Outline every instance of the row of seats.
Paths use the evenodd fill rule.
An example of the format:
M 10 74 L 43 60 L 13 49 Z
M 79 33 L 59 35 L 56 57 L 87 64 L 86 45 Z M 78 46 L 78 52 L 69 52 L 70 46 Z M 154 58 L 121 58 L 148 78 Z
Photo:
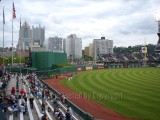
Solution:
M 43 115 L 40 109 L 41 109 L 42 100 L 40 97 L 39 99 L 37 98 L 32 94 L 26 94 L 27 100 L 27 114 L 24 115 L 23 112 L 19 112 L 18 116 L 16 116 L 13 114 L 9 115 L 9 120 L 14 120 L 18 118 L 19 116 L 19 120 L 24 120 L 28 117 L 26 117 L 27 115 L 30 120 L 37 120 L 37 119 L 41 120 L 41 119 Z M 52 112 L 48 112 L 47 108 L 45 112 L 47 115 L 49 120 L 54 120 L 56 119 L 55 116 L 53 116 L 54 106 L 53 108 L 51 100 L 46 100 L 44 101 L 48 104 L 46 105 L 49 106 Z M 26 85 L 21 85 L 23 84 L 22 81 L 20 81 L 19 88 L 24 89 L 25 93 L 28 93 L 29 89 L 28 87 L 29 85 L 28 81 L 25 78 L 25 81 Z M 65 115 L 67 108 L 64 104 L 59 101 L 58 102 L 60 106 L 59 111 L 62 112 L 63 115 L 65 116 Z M 36 109 L 31 109 L 30 106 L 28 97 L 29 99 L 30 97 L 34 97 L 35 100 L 33 101 L 34 105 L 34 108 Z M 34 110 L 36 111 L 37 115 L 38 118 L 34 118 L 37 116 L 32 114 Z M 74 115 L 72 115 L 72 117 L 74 120 L 78 120 L 78 118 Z M 19 100 L 19 104 L 21 104 L 22 100 L 20 98 Z M 40 90 L 41 93 L 43 88 L 38 89 Z

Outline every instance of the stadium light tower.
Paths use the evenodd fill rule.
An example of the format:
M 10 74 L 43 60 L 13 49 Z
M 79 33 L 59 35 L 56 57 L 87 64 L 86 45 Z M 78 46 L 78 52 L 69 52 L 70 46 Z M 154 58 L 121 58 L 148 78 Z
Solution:
M 158 21 L 158 31 L 157 36 L 158 34 L 159 39 L 155 48 L 155 52 L 158 53 L 160 53 L 160 12 L 157 12 L 155 15 L 155 19 L 157 23 Z
M 144 47 L 142 47 L 141 51 L 144 57 L 143 60 L 143 66 L 146 67 L 147 67 L 147 59 L 148 61 L 147 56 L 147 50 L 146 41 L 146 37 L 145 40 Z

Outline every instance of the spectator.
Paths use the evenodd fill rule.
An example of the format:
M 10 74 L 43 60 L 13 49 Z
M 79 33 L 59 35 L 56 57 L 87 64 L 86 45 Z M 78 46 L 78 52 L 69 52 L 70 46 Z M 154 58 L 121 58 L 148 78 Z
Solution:
M 15 87 L 12 87 L 11 91 L 11 95 L 12 93 L 14 96 L 15 92 Z
M 72 120 L 72 118 L 73 112 L 70 106 L 68 106 L 68 109 L 70 113 L 71 117 Z
M 62 103 L 65 103 L 66 97 L 64 93 L 63 95 L 62 93 L 61 98 Z
M 71 120 L 71 115 L 69 111 L 69 109 L 67 109 L 67 111 L 65 115 L 66 116 L 66 120 Z
M 45 110 L 46 105 L 44 101 L 43 101 L 41 106 L 42 110 L 42 113 L 46 111 Z
M 25 93 L 24 89 L 22 88 L 20 91 L 21 96 Z
M 0 90 L 2 90 L 2 86 L 3 82 L 0 80 Z
M 10 115 L 13 114 L 13 109 L 10 107 L 6 108 L 8 109 Z
M 29 100 L 31 109 L 33 109 L 33 104 L 34 98 L 32 96 Z
M 24 115 L 26 111 L 26 109 L 23 103 L 20 105 L 20 110 Z
M 48 120 L 48 117 L 46 113 L 43 114 L 45 115 L 43 115 L 41 120 Z

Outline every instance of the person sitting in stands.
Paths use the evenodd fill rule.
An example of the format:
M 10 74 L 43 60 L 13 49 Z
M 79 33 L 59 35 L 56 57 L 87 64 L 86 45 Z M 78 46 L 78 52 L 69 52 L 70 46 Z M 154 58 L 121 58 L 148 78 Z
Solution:
M 54 93 L 52 96 L 52 101 L 51 99 L 52 103 L 56 100 L 56 97 Z
M 11 95 L 12 93 L 14 96 L 15 92 L 15 87 L 12 87 L 11 91 Z
M 26 109 L 23 103 L 20 105 L 20 113 L 21 111 L 24 115 L 26 111 Z
M 60 107 L 59 106 L 58 99 L 57 99 L 53 102 L 53 106 L 56 108 Z
M 43 115 L 41 120 L 48 120 L 48 117 L 46 113 L 43 114 L 45 115 Z
M 38 90 L 36 94 L 37 98 L 40 98 L 41 96 L 41 94 L 39 90 Z
M 24 89 L 22 88 L 20 91 L 21 96 L 25 93 Z
M 13 109 L 10 107 L 6 108 L 8 109 L 10 115 L 13 114 Z
M 61 99 L 62 103 L 65 103 L 66 98 L 65 94 L 61 94 Z

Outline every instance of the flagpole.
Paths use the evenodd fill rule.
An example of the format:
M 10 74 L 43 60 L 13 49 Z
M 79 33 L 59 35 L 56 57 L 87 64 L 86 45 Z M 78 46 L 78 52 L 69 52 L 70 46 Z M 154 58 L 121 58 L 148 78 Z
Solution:
M 21 47 L 17 46 L 20 48 L 20 74 L 21 72 Z M 21 29 L 21 14 L 20 16 L 20 31 Z
M 13 66 L 13 0 L 12 1 L 12 68 Z
M 5 23 L 4 18 L 5 20 L 4 15 L 4 5 L 3 8 L 3 66 L 4 64 L 4 21 Z

